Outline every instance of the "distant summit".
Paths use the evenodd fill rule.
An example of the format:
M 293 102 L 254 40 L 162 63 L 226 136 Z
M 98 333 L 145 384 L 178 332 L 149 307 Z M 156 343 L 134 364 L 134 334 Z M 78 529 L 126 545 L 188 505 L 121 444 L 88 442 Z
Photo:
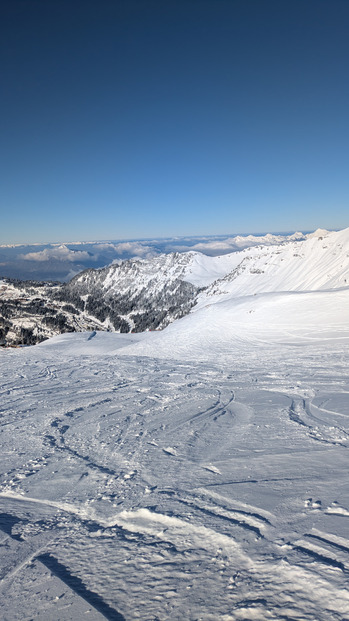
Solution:
M 311 233 L 306 236 L 308 239 L 315 238 L 319 238 L 326 237 L 329 233 L 330 232 L 325 229 L 318 228 L 317 230 L 312 233 Z

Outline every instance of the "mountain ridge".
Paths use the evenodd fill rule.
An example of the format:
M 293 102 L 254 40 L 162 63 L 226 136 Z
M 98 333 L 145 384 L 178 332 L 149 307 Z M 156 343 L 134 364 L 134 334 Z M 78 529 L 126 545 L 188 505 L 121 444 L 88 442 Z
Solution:
M 174 321 L 214 303 L 225 301 L 233 301 L 240 297 L 276 292 L 311 291 L 346 288 L 349 282 L 349 228 L 336 232 L 330 232 L 319 229 L 301 239 L 289 239 L 278 244 L 258 245 L 229 254 L 212 257 L 196 252 L 162 254 L 150 259 L 130 259 L 97 269 L 90 268 L 78 274 L 66 284 L 3 281 L 0 285 L 0 339 L 7 344 L 32 344 L 62 332 L 90 330 L 106 330 L 126 333 L 132 331 L 161 330 Z

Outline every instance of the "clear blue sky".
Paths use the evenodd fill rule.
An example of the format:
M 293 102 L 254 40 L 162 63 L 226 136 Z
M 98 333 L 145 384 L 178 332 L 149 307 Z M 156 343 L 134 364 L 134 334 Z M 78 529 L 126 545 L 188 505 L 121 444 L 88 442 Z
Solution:
M 318 227 L 343 228 L 349 225 L 349 0 L 2 0 L 0 23 L 1 75 L 0 119 L 1 125 L 0 197 L 1 215 L 0 239 L 2 243 L 85 239 L 110 239 L 182 235 L 301 230 L 311 230 Z

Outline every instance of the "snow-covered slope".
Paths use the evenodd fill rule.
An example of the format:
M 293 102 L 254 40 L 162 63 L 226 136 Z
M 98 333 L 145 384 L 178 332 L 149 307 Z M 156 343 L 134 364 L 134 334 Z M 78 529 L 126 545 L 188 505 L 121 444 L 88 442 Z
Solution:
M 309 236 L 303 241 L 298 241 L 272 246 L 256 246 L 231 255 L 213 258 L 207 257 L 196 257 L 187 268 L 186 279 L 196 284 L 200 283 L 200 269 L 206 274 L 216 275 L 217 265 L 222 265 L 221 276 L 216 277 L 223 279 L 221 283 L 214 283 L 207 293 L 222 291 L 227 291 L 235 296 L 274 291 L 300 291 L 337 288 L 349 285 L 349 228 L 338 232 L 317 231 Z M 209 278 L 203 278 L 202 282 L 209 285 Z
M 191 359 L 208 359 L 217 346 L 223 356 L 234 355 L 236 348 L 244 347 L 246 342 L 259 344 L 298 343 L 310 340 L 327 342 L 330 338 L 349 339 L 349 229 L 335 233 L 326 233 L 322 231 L 312 235 L 305 241 L 292 243 L 282 246 L 255 248 L 228 256 L 212 258 L 196 255 L 188 267 L 185 277 L 197 283 L 208 282 L 208 275 L 217 273 L 217 264 L 226 269 L 228 260 L 236 261 L 236 267 L 224 277 L 216 280 L 199 294 L 196 304 L 189 315 L 171 325 L 162 333 L 131 347 L 127 351 L 141 355 L 154 355 L 167 357 L 186 356 Z M 213 268 L 210 272 L 210 260 Z
M 281 344 L 302 344 L 313 341 L 325 344 L 332 340 L 349 341 L 349 290 L 335 290 L 330 292 L 280 293 L 272 293 L 228 299 L 207 304 L 197 311 L 170 325 L 162 332 L 151 335 L 140 343 L 130 345 L 125 351 L 128 355 L 133 354 L 167 358 L 184 357 L 189 360 L 209 360 L 213 353 L 227 361 L 247 346 L 264 346 L 270 349 Z
M 61 335 L 34 347 L 0 351 L 1 424 L 0 428 L 0 615 L 7 621 L 38 619 L 44 621 L 155 619 L 221 621 L 344 621 L 349 618 L 349 490 L 348 477 L 349 425 L 349 288 L 345 282 L 348 263 L 347 231 L 336 234 L 318 234 L 302 242 L 253 249 L 248 253 L 210 260 L 193 253 L 179 266 L 173 258 L 163 262 L 161 275 L 145 263 L 138 267 L 140 280 L 166 287 L 166 269 L 173 284 L 184 277 L 197 287 L 207 285 L 191 313 L 159 332 L 120 334 L 100 332 Z
M 150 357 L 132 356 L 128 343 L 141 335 L 102 333 L 63 335 L 32 348 L 0 352 L 0 368 L 2 403 L 0 465 L 0 615 L 7 621 L 38 619 L 48 621 L 162 619 L 243 620 L 342 621 L 348 617 L 349 517 L 348 452 L 349 448 L 348 347 L 343 340 L 306 341 L 273 347 L 247 339 L 242 328 L 235 340 L 243 339 L 243 347 L 231 347 L 232 342 L 210 340 L 210 359 L 195 361 L 189 347 L 177 348 L 171 360 L 157 357 L 157 346 Z M 210 326 L 202 323 L 201 351 L 206 347 Z M 142 338 L 157 339 L 174 329 L 175 323 L 161 334 L 149 334 Z M 200 313 L 194 313 L 189 320 L 198 322 Z M 194 349 L 201 342 L 194 338 Z

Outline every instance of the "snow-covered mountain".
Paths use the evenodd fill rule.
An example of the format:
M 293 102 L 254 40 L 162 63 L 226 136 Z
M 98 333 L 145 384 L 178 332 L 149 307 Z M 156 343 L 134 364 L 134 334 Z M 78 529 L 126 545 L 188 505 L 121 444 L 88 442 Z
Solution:
M 167 328 L 161 336 L 157 334 L 152 338 L 132 346 L 128 351 L 142 355 L 161 355 L 167 358 L 178 354 L 207 360 L 213 348 L 220 344 L 227 357 L 229 353 L 229 342 L 234 350 L 252 342 L 265 343 L 269 346 L 273 343 L 314 340 L 327 340 L 331 337 L 345 339 L 349 337 L 349 228 L 339 232 L 316 232 L 303 241 L 268 247 L 261 246 L 222 257 L 213 258 L 196 255 L 187 267 L 185 278 L 202 288 L 189 315 Z M 215 278 L 221 267 L 226 276 Z
M 306 240 L 291 242 L 286 244 L 271 246 L 258 246 L 244 250 L 231 256 L 235 261 L 234 269 L 228 271 L 220 283 L 213 283 L 207 294 L 225 291 L 232 295 L 237 296 L 276 291 L 302 291 L 345 287 L 349 282 L 349 228 L 342 231 L 330 233 L 320 230 L 308 236 Z
M 118 316 L 127 324 L 127 328 L 120 331 L 141 331 L 147 329 L 163 328 L 175 319 L 186 314 L 194 303 L 199 289 L 184 279 L 185 272 L 192 259 L 192 253 L 181 254 L 175 253 L 166 255 L 161 255 L 153 259 L 133 260 L 124 261 L 98 270 L 89 269 L 78 275 L 62 288 L 62 295 L 67 296 L 73 303 L 76 298 L 84 299 L 85 303 L 84 310 L 102 320 L 106 320 L 106 326 L 112 329 L 118 327 L 112 317 Z
M 21 343 L 32 344 L 59 333 L 86 330 L 108 330 L 120 332 L 128 332 L 162 328 L 172 321 L 186 314 L 195 302 L 199 289 L 183 279 L 185 268 L 191 260 L 191 254 L 176 254 L 162 255 L 150 260 L 129 260 L 97 270 L 89 269 L 81 273 L 66 284 L 54 284 L 14 281 L 3 281 L 0 285 L 0 327 L 2 340 L 8 343 Z
M 196 252 L 164 254 L 151 259 L 137 259 L 118 262 L 102 269 L 89 269 L 79 274 L 66 284 L 55 285 L 14 282 L 4 282 L 0 291 L 0 306 L 3 324 L 1 337 L 8 342 L 33 343 L 62 332 L 92 329 L 125 332 L 162 329 L 175 320 L 210 304 L 245 296 L 264 293 L 336 289 L 347 286 L 349 265 L 349 235 L 347 230 L 337 232 L 317 231 L 300 240 L 301 233 L 275 244 L 278 236 L 265 236 L 264 243 L 229 254 L 213 257 Z
M 0 350 L 1 435 L 0 440 L 0 616 L 8 621 L 27 620 L 170 620 L 280 621 L 345 621 L 349 611 L 349 495 L 348 472 L 349 430 L 349 335 L 348 230 L 337 233 L 318 232 L 302 241 L 259 247 L 215 259 L 195 253 L 146 261 L 129 262 L 80 275 L 66 289 L 53 285 L 40 295 L 27 284 L 21 305 L 51 305 L 52 317 L 65 313 L 66 304 L 74 308 L 76 321 L 97 321 L 85 311 L 91 296 L 107 307 L 114 298 L 131 299 L 140 313 L 155 295 L 165 311 L 172 295 L 181 288 L 188 313 L 160 331 L 121 334 L 103 331 L 62 334 L 33 347 Z M 3 283 L 3 293 L 15 308 L 22 285 Z M 125 320 L 130 321 L 134 309 L 129 310 Z

